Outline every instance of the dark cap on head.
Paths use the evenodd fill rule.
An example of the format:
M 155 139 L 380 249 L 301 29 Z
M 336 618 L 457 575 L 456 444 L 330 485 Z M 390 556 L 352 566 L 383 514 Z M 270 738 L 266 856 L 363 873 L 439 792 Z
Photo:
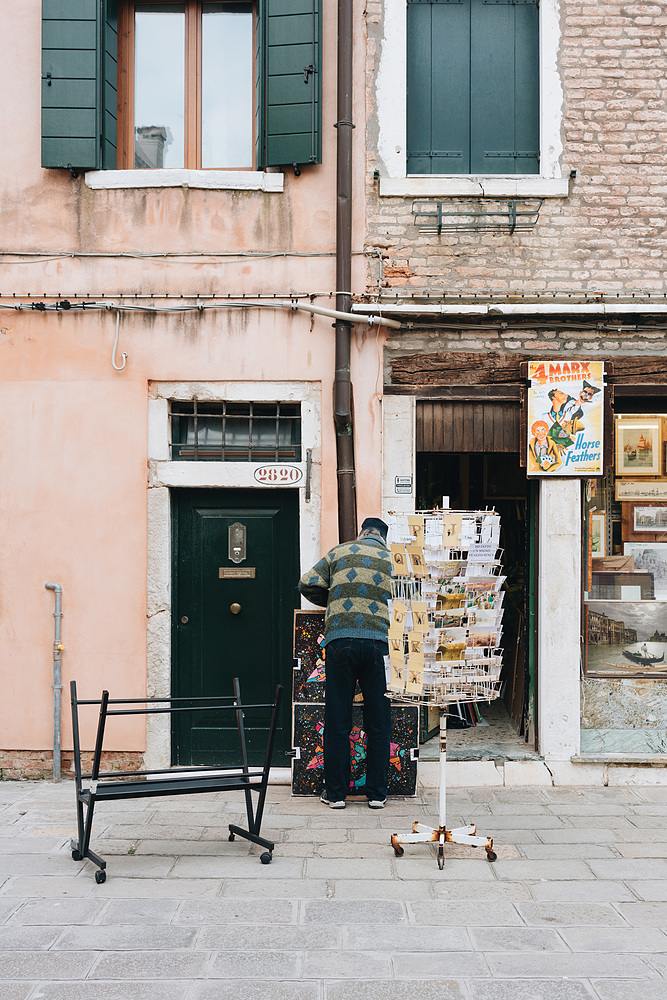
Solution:
M 382 538 L 386 541 L 388 530 L 388 525 L 381 519 L 374 517 L 365 518 L 361 526 L 361 531 L 370 530 L 374 530 L 381 534 Z

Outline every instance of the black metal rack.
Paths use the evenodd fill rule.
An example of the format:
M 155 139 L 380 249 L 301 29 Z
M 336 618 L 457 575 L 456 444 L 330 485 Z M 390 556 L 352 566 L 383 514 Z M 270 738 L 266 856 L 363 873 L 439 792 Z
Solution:
M 244 791 L 248 824 L 248 830 L 229 824 L 229 840 L 233 841 L 237 835 L 265 848 L 259 859 L 264 865 L 271 862 L 274 843 L 261 837 L 260 832 L 282 691 L 282 685 L 277 685 L 274 703 L 242 705 L 239 678 L 234 678 L 234 695 L 221 697 L 117 699 L 110 699 L 108 690 L 103 691 L 100 700 L 80 700 L 77 696 L 76 681 L 70 683 L 72 715 L 78 837 L 70 842 L 72 857 L 76 861 L 89 859 L 99 866 L 94 879 L 100 884 L 106 881 L 106 861 L 90 848 L 95 802 L 144 797 L 238 790 Z M 139 771 L 101 772 L 100 767 L 106 721 L 109 716 L 204 711 L 234 711 L 236 715 L 241 762 L 238 766 L 218 766 L 180 767 Z M 268 708 L 272 711 L 263 768 L 249 768 L 243 713 L 247 710 Z M 79 706 L 99 706 L 99 716 L 91 773 L 82 773 L 79 727 Z M 258 793 L 257 803 L 253 809 L 252 791 Z

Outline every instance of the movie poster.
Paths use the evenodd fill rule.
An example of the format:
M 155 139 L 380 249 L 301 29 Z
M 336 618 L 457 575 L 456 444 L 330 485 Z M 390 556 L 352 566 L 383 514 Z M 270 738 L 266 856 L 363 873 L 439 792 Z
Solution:
M 591 477 L 604 475 L 603 462 L 604 361 L 565 361 L 528 362 L 529 382 L 527 420 L 527 475 L 532 476 L 562 476 Z

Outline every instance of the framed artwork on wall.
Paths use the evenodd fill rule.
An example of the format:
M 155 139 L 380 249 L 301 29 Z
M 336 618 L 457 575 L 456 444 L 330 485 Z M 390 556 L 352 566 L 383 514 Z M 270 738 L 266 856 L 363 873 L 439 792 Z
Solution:
M 632 554 L 634 558 L 634 568 L 635 572 L 651 573 L 653 577 L 654 595 L 657 600 L 667 600 L 667 542 L 625 542 L 624 547 L 624 555 Z
M 591 513 L 590 518 L 591 546 L 591 554 L 594 556 L 606 556 L 606 517 L 605 513 Z
M 593 600 L 585 605 L 585 667 L 587 676 L 620 677 L 665 677 L 667 670 L 667 601 L 601 601 Z
M 615 420 L 616 440 L 616 475 L 632 477 L 641 476 L 659 476 L 661 472 L 662 443 L 661 434 L 662 422 L 660 418 L 650 418 L 617 416 Z

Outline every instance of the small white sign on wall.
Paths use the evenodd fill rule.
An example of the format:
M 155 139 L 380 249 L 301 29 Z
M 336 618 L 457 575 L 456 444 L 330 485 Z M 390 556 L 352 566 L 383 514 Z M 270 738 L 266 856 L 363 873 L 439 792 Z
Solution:
M 412 494 L 412 490 L 413 476 L 395 476 L 395 494 Z

